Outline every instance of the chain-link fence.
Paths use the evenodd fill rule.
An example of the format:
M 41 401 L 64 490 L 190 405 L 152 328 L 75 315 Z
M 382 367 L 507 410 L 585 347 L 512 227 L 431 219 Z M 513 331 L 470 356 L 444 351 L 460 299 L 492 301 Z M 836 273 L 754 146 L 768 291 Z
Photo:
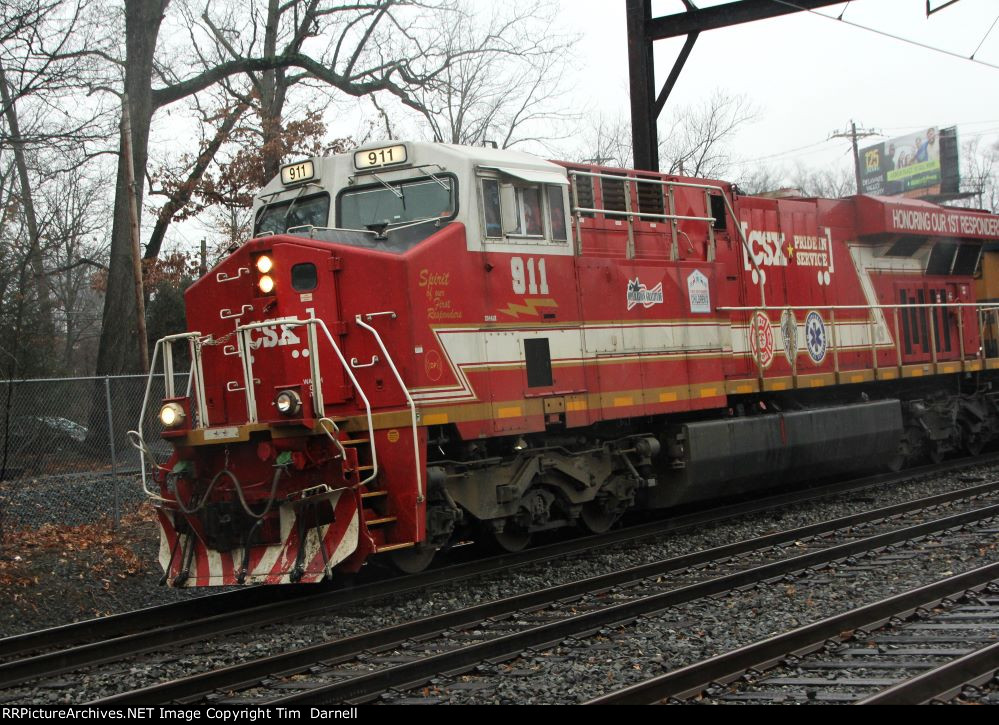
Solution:
M 144 499 L 140 477 L 141 455 L 128 441 L 127 432 L 137 427 L 148 377 L 143 375 L 79 378 L 26 379 L 0 381 L 0 526 L 7 531 L 49 523 L 70 525 L 93 522 L 108 517 L 117 525 L 121 513 L 135 508 Z M 161 430 L 157 415 L 164 392 L 163 375 L 153 377 L 143 434 L 149 447 L 160 461 L 169 456 L 169 447 L 160 437 Z M 185 391 L 187 373 L 176 375 L 176 390 Z

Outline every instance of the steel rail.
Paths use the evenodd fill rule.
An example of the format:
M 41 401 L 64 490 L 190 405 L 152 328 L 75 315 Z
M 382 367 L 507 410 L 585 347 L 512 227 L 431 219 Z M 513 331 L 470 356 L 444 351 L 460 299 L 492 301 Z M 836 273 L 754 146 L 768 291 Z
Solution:
M 379 693 L 392 688 L 415 686 L 440 673 L 453 673 L 491 659 L 515 655 L 529 648 L 554 644 L 568 637 L 584 635 L 608 626 L 618 625 L 670 607 L 757 583 L 934 533 L 999 516 L 999 504 L 865 538 L 768 564 L 594 611 L 579 614 L 486 641 L 332 684 L 323 685 L 304 692 L 264 701 L 269 706 L 301 706 L 320 703 L 339 702 L 358 703 L 368 701 Z
M 273 601 L 277 598 L 287 598 L 303 592 L 295 587 L 289 587 L 287 592 L 275 587 L 253 586 L 242 590 L 217 593 L 192 598 L 185 601 L 159 605 L 7 637 L 0 640 L 0 652 L 5 659 L 52 647 L 64 648 L 78 643 L 102 640 L 148 629 L 151 623 L 164 624 L 188 621 L 193 618 L 238 611 L 254 605 Z
M 858 705 L 909 705 L 924 704 L 936 700 L 947 700 L 958 694 L 965 685 L 974 684 L 989 680 L 999 668 L 999 643 L 995 643 L 965 655 L 854 703 Z
M 719 560 L 874 521 L 884 520 L 962 499 L 984 495 L 999 488 L 999 481 L 947 494 L 942 494 L 718 547 L 565 584 L 326 643 L 134 691 L 98 701 L 103 706 L 172 701 L 193 702 L 213 690 L 251 683 L 274 673 L 287 674 L 325 660 L 341 660 L 373 648 L 379 648 L 528 609 Z M 780 575 L 927 534 L 999 515 L 999 504 L 835 546 L 777 562 L 580 615 L 407 664 L 294 695 L 268 704 L 282 705 L 308 702 L 362 699 L 378 691 L 510 653 L 667 607 Z
M 818 650 L 831 640 L 840 642 L 844 633 L 860 629 L 868 631 L 878 628 L 894 617 L 906 617 L 920 608 L 931 608 L 946 598 L 954 598 L 965 592 L 979 590 L 999 577 L 999 562 L 972 570 L 796 629 L 792 631 L 707 659 L 588 701 L 586 705 L 647 704 L 674 698 L 689 698 L 701 693 L 711 685 L 731 682 L 751 670 L 765 670 L 790 655 L 800 656 Z
M 262 616 L 272 607 L 278 616 L 257 621 L 262 624 L 396 594 L 418 591 L 429 586 L 488 574 L 703 526 L 788 505 L 808 502 L 843 493 L 999 461 L 999 453 L 972 460 L 959 460 L 818 486 L 632 526 L 601 534 L 575 538 L 511 554 L 504 554 L 357 586 L 349 590 L 315 591 L 313 586 L 293 587 L 252 587 L 75 623 L 0 639 L 0 651 L 9 658 L 49 648 L 69 649 L 70 644 L 93 644 L 113 639 L 104 649 L 121 657 L 140 652 L 128 648 L 139 640 L 122 640 L 129 636 L 149 635 L 163 628 L 171 629 L 160 641 L 178 643 L 188 641 L 174 625 L 193 626 L 208 615 L 218 635 L 253 625 L 252 617 L 234 628 L 223 628 L 225 615 L 235 616 L 248 610 Z M 66 653 L 59 671 L 36 670 L 36 676 L 57 674 L 73 667 L 95 662 L 87 657 L 98 656 L 99 648 L 79 654 Z M 3 684 L 5 664 L 0 664 L 0 688 Z M 50 653 L 50 662 L 57 663 L 56 653 Z

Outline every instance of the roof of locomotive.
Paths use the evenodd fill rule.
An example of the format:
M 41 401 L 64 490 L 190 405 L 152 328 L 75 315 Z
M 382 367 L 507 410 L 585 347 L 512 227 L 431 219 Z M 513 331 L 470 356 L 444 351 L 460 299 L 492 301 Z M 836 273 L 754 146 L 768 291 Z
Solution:
M 567 175 L 564 167 L 528 153 L 513 150 L 474 146 L 465 146 L 432 142 L 383 141 L 365 144 L 345 153 L 327 157 L 312 157 L 316 172 L 312 183 L 327 190 L 345 188 L 358 182 L 358 178 L 369 177 L 374 173 L 381 177 L 393 179 L 398 172 L 411 172 L 415 168 L 438 165 L 449 171 L 460 173 L 474 173 L 477 167 L 517 169 L 527 169 L 556 175 L 567 182 Z M 355 169 L 353 156 L 359 152 L 385 148 L 404 144 L 407 150 L 407 159 L 405 163 L 362 170 Z M 299 192 L 303 184 L 285 185 L 279 174 L 268 182 L 254 200 L 255 208 L 278 197 L 284 192 Z

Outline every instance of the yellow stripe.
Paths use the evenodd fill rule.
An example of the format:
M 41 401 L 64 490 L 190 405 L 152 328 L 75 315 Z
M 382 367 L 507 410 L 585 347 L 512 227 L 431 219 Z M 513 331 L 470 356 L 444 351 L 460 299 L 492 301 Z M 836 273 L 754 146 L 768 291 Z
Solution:
M 430 414 L 423 416 L 422 424 L 429 425 L 437 425 L 449 423 L 449 414 L 439 413 L 437 414 Z
M 664 403 L 675 402 L 678 398 L 677 394 L 673 392 L 665 392 L 659 394 L 659 402 Z
M 518 406 L 514 406 L 512 407 L 502 407 L 497 410 L 497 417 L 501 419 L 517 417 L 522 416 L 522 408 Z
M 631 397 L 614 397 L 613 400 L 613 407 L 623 407 L 630 406 L 634 404 L 634 399 Z
M 588 406 L 587 405 L 586 401 L 580 400 L 575 401 L 567 401 L 566 406 L 567 411 L 572 412 L 577 412 L 586 410 Z
M 717 389 L 712 387 L 713 388 L 702 388 L 700 391 L 700 397 L 705 398 L 709 397 L 713 397 L 717 395 Z

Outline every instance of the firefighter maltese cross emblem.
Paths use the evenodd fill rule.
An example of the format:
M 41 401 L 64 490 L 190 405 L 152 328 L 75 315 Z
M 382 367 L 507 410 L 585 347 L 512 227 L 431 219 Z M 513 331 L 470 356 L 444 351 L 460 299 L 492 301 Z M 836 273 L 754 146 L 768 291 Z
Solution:
M 814 363 L 819 364 L 823 361 L 826 355 L 827 347 L 827 336 L 823 320 L 819 314 L 814 311 L 809 311 L 806 319 L 805 330 L 806 346 L 810 357 Z

